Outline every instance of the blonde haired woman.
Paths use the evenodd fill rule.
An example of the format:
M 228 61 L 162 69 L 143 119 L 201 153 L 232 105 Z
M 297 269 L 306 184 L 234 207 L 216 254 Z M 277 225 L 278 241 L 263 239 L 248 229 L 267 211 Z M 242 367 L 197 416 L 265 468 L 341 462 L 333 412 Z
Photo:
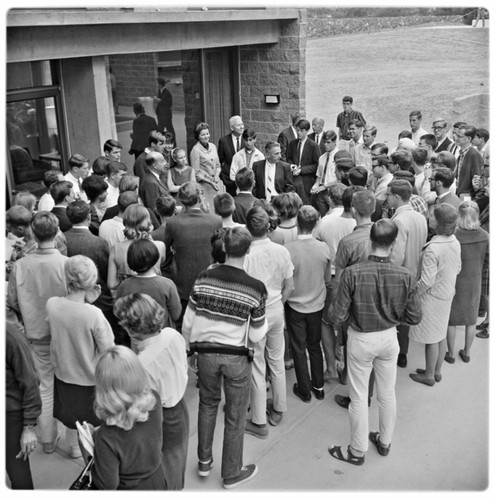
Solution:
M 93 411 L 95 384 L 95 371 L 98 355 L 114 344 L 114 336 L 110 325 L 100 309 L 92 305 L 101 292 L 97 284 L 98 272 L 95 263 L 87 256 L 77 255 L 68 259 L 65 264 L 65 274 L 68 292 L 67 297 L 53 297 L 48 300 L 46 307 L 51 336 L 50 352 L 55 374 L 54 387 L 54 416 L 68 428 L 67 437 L 71 447 L 70 451 L 71 457 L 76 458 L 81 456 L 77 440 L 76 421 L 86 421 L 96 426 L 100 423 Z
M 166 483 L 162 461 L 162 415 L 159 395 L 151 390 L 148 378 L 142 365 L 135 354 L 125 346 L 115 346 L 108 349 L 99 359 L 96 368 L 96 390 L 95 413 L 104 422 L 94 433 L 94 454 L 93 481 L 96 489 L 109 490 L 123 489 L 128 490 L 166 490 Z
M 480 228 L 478 205 L 472 201 L 464 201 L 459 207 L 459 218 L 455 235 L 461 246 L 462 270 L 457 277 L 455 294 L 450 314 L 447 337 L 448 351 L 445 356 L 445 360 L 451 364 L 455 363 L 455 346 L 456 326 L 465 326 L 465 339 L 464 348 L 459 351 L 459 355 L 466 364 L 470 361 L 470 349 L 473 342 L 476 329 L 476 324 L 481 293 L 481 285 L 484 266 L 488 266 L 488 252 L 489 236 L 487 232 Z
M 129 247 L 133 240 L 143 238 L 152 239 L 150 234 L 153 228 L 149 213 L 145 207 L 138 204 L 134 204 L 127 207 L 123 214 L 124 234 L 126 238 L 124 241 L 116 243 L 111 249 L 109 258 L 107 284 L 111 291 L 116 289 L 122 281 L 131 276 L 135 276 L 137 274 L 129 268 L 127 261 L 127 252 Z M 155 266 L 155 270 L 158 275 L 161 275 L 161 267 L 165 262 L 165 243 L 153 240 L 160 254 L 160 258 Z
M 184 399 L 188 378 L 188 370 L 185 340 L 179 332 L 169 327 L 164 328 L 166 312 L 152 297 L 144 293 L 134 293 L 120 298 L 116 301 L 114 309 L 115 314 L 131 337 L 139 358 L 149 376 L 151 385 L 160 395 L 163 415 L 163 441 L 162 452 L 168 490 L 180 490 L 184 488 L 185 471 L 187 456 L 189 428 L 189 414 Z

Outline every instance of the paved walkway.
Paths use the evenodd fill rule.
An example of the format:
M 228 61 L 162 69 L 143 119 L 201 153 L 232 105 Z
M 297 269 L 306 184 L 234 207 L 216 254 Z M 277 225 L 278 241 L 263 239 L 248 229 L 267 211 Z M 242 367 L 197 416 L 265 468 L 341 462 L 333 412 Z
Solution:
M 279 427 L 270 427 L 268 440 L 262 440 L 245 435 L 244 463 L 258 463 L 259 473 L 253 480 L 234 491 L 345 491 L 349 492 L 382 491 L 414 492 L 425 491 L 483 491 L 488 487 L 489 468 L 488 399 L 489 383 L 489 350 L 490 340 L 474 339 L 470 364 L 465 364 L 458 356 L 454 365 L 444 364 L 443 380 L 432 388 L 410 381 L 408 374 L 423 365 L 423 347 L 411 341 L 408 368 L 398 368 L 397 392 L 398 406 L 398 418 L 391 451 L 387 457 L 381 457 L 371 445 L 364 464 L 359 467 L 337 461 L 329 456 L 327 449 L 332 444 L 347 446 L 349 442 L 349 427 L 347 411 L 336 405 L 332 397 L 336 394 L 348 394 L 348 388 L 335 381 L 325 385 L 326 396 L 323 401 L 312 400 L 309 404 L 303 403 L 292 394 L 294 370 L 287 371 L 288 409 Z M 214 468 L 208 478 L 200 478 L 197 473 L 197 418 L 198 394 L 192 374 L 185 394 L 191 418 L 190 440 L 186 481 L 186 491 L 222 491 L 220 473 L 223 428 L 223 411 L 219 413 L 214 445 Z M 45 455 L 39 446 L 31 457 L 35 489 L 66 490 L 81 469 L 83 461 L 68 458 L 68 445 L 61 439 L 55 454 Z M 370 430 L 377 429 L 378 411 L 376 399 L 373 399 L 370 411 Z M 462 332 L 459 326 L 457 344 L 460 350 Z

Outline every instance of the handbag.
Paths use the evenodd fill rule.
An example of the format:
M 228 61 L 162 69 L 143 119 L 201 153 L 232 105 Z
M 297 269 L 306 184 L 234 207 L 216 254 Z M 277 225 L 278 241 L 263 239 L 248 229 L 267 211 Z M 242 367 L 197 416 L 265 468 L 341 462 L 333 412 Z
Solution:
M 94 464 L 94 459 L 92 456 L 86 465 L 75 481 L 71 485 L 68 490 L 85 490 L 96 489 L 92 482 L 92 468 Z

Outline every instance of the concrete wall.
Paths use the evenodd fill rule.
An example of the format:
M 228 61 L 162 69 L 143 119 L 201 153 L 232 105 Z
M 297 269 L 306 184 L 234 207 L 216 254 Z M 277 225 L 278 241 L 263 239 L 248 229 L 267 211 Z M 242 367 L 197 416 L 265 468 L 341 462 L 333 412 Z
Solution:
M 189 153 L 196 141 L 194 137 L 193 130 L 194 126 L 203 119 L 202 109 L 200 96 L 201 92 L 200 63 L 200 54 L 199 50 L 182 51 L 182 68 L 183 72 L 182 77 L 183 83 L 185 114 L 185 122 L 187 138 L 187 152 Z
M 453 103 L 453 110 L 454 122 L 463 121 L 476 127 L 490 129 L 489 124 L 490 113 L 489 104 L 489 94 L 475 94 L 473 95 L 465 96 L 455 99 Z
M 254 129 L 257 133 L 257 139 L 258 145 L 262 150 L 265 143 L 270 140 L 276 140 L 279 133 L 290 124 L 290 113 L 298 110 L 305 114 L 305 99 L 306 49 L 307 19 L 305 10 L 299 10 L 299 20 L 280 22 L 280 41 L 275 44 L 253 45 L 240 48 L 241 114 L 246 125 Z M 280 104 L 276 105 L 265 104 L 265 94 L 280 94 Z

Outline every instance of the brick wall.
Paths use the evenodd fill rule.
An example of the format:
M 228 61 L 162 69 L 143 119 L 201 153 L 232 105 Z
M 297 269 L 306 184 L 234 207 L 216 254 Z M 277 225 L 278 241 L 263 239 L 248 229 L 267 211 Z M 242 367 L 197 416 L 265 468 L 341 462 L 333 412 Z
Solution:
M 265 143 L 270 140 L 276 140 L 279 133 L 290 124 L 290 113 L 298 110 L 305 114 L 305 91 L 307 18 L 305 10 L 299 10 L 299 20 L 293 21 L 281 21 L 281 34 L 279 42 L 275 44 L 244 46 L 240 48 L 241 114 L 245 123 L 256 131 L 258 145 L 262 150 Z M 280 94 L 280 104 L 276 105 L 265 104 L 265 94 Z

